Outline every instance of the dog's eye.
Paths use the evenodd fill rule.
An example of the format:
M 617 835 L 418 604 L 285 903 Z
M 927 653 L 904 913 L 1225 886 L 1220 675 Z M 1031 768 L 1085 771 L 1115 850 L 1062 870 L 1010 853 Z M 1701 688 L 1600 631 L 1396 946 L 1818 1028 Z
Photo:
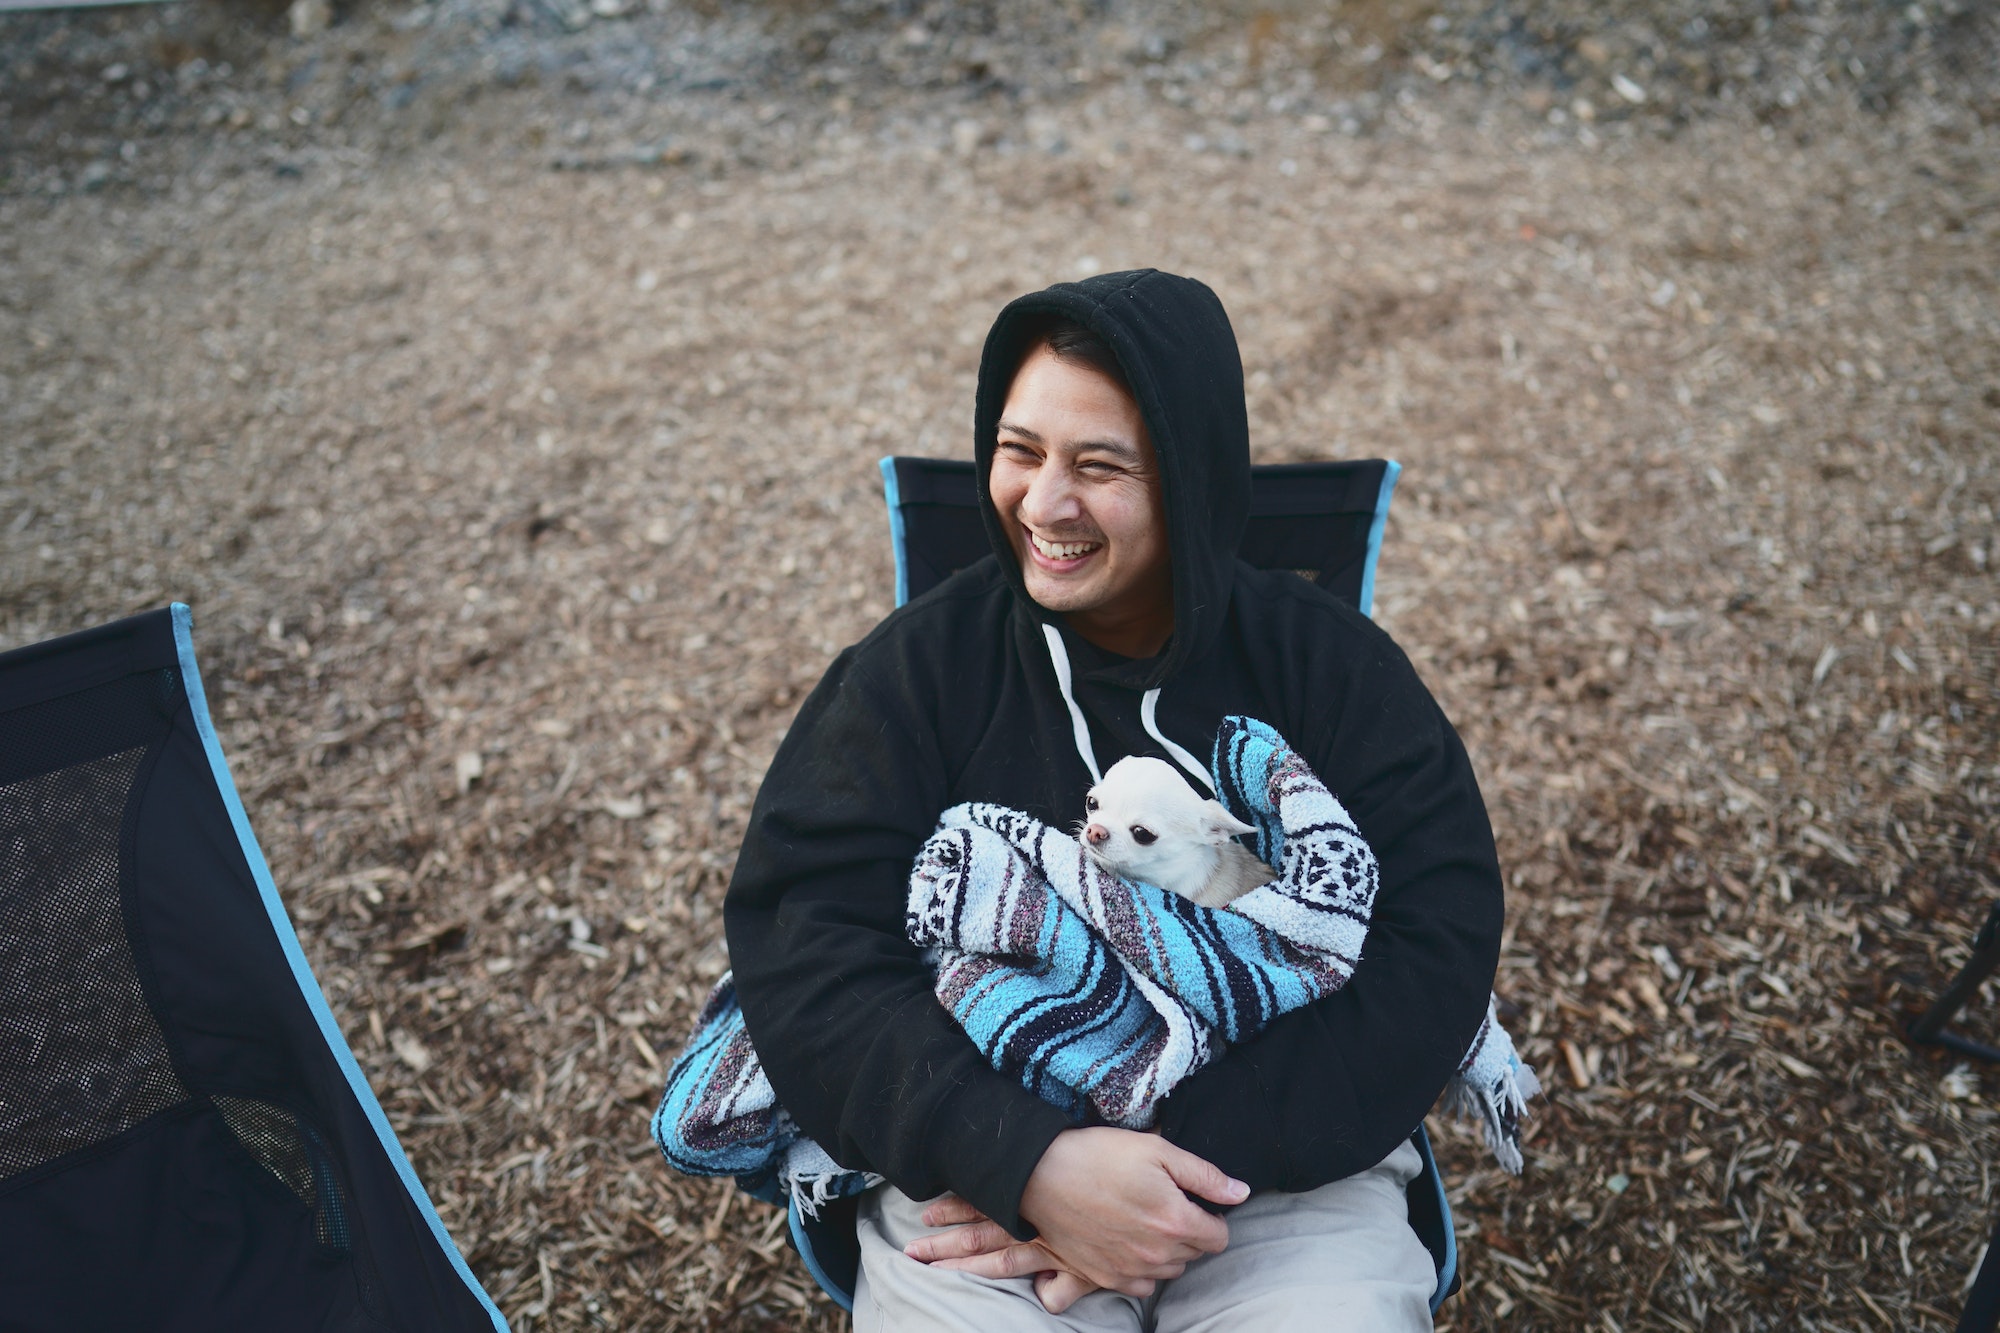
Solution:
M 1099 809 L 1099 800 L 1093 795 L 1087 795 L 1086 800 L 1086 811 L 1094 813 Z
M 1131 826 L 1130 832 L 1135 842 L 1142 846 L 1151 845 L 1157 840 L 1157 835 L 1142 825 Z

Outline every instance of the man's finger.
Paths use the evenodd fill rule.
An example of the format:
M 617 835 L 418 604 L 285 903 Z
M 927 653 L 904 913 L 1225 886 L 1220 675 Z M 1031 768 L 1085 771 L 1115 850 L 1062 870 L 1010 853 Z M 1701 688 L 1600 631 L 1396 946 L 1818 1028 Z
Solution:
M 1159 1146 L 1163 1150 L 1161 1159 L 1169 1174 L 1184 1191 L 1220 1204 L 1239 1204 L 1249 1197 L 1249 1185 L 1232 1178 L 1204 1159 L 1163 1140 Z
M 934 1200 L 926 1207 L 922 1219 L 926 1226 L 942 1227 L 986 1220 L 977 1208 L 962 1198 L 953 1194 L 945 1194 Z
M 1017 1242 L 1002 1249 L 967 1257 L 938 1260 L 933 1267 L 964 1272 L 988 1278 L 1015 1278 L 1058 1268 L 1057 1262 L 1049 1252 L 1037 1244 Z
M 1219 1253 L 1226 1249 L 1229 1237 L 1226 1221 L 1191 1202 L 1184 1201 L 1187 1211 L 1182 1228 L 1182 1239 L 1196 1254 L 1187 1256 L 1191 1258 L 1197 1255 Z
M 1086 1279 L 1065 1270 L 1037 1274 L 1036 1292 L 1046 1311 L 1053 1315 L 1060 1315 L 1079 1299 L 1097 1288 Z
M 1017 1244 L 1004 1229 L 989 1221 L 980 1221 L 931 1235 L 914 1238 L 906 1247 L 905 1253 L 910 1257 L 926 1262 L 975 1256 L 1001 1250 Z

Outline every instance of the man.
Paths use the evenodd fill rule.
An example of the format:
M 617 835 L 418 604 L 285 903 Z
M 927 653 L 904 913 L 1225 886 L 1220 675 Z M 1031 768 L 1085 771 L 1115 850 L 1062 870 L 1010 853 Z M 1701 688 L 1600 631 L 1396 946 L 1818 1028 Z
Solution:
M 1011 303 L 989 333 L 980 369 L 974 437 L 983 515 L 995 553 L 900 610 L 837 660 L 799 713 L 760 792 L 725 910 L 743 1016 L 780 1102 L 841 1164 L 888 1178 L 861 1205 L 856 1328 L 1427 1328 L 1431 1264 L 1403 1219 L 1401 1189 L 1418 1169 L 1407 1139 L 1437 1097 L 1482 1020 L 1497 959 L 1503 895 L 1489 826 L 1463 747 L 1404 657 L 1378 628 L 1303 579 L 1236 561 L 1249 495 L 1247 425 L 1236 341 L 1214 293 L 1190 279 L 1144 270 L 1061 285 Z M 941 1007 L 902 918 L 908 867 L 941 810 L 968 799 L 1008 805 L 1056 826 L 1075 822 L 1096 772 L 1128 753 L 1194 765 L 1232 712 L 1270 722 L 1341 799 L 1375 852 L 1382 877 L 1363 962 L 1346 988 L 1280 1019 L 1184 1081 L 1161 1105 L 1155 1134 L 1076 1124 L 987 1063 Z M 1237 1208 L 1216 1217 L 1190 1197 Z

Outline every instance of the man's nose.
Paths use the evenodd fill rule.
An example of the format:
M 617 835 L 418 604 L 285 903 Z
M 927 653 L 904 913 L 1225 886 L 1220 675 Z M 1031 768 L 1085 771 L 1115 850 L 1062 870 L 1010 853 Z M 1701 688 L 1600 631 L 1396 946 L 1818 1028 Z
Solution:
M 1054 460 L 1047 460 L 1037 470 L 1021 506 L 1021 517 L 1035 527 L 1051 527 L 1073 521 L 1082 514 L 1068 468 Z
M 1109 830 L 1097 823 L 1089 823 L 1085 830 L 1085 838 L 1090 844 L 1095 845 L 1101 844 L 1109 839 Z

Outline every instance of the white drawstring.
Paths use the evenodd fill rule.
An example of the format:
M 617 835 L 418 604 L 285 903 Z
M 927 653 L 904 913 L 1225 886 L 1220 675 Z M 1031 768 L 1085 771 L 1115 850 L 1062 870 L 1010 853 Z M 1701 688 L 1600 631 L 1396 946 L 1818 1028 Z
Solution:
M 1059 631 L 1054 625 L 1044 622 L 1042 626 L 1058 684 L 1072 719 L 1075 745 L 1095 784 L 1102 781 L 1102 774 L 1096 759 L 1085 718 L 1073 695 L 1070 662 Z
M 1102 781 L 1102 774 L 1097 761 L 1085 718 L 1073 694 L 1071 665 L 1059 630 L 1052 624 L 1044 622 L 1042 627 L 1056 678 L 1072 720 L 1074 741 L 1078 752 L 1095 783 Z M 1145 731 L 1166 750 L 1175 761 L 1213 794 L 1214 786 L 1206 770 L 1189 751 L 1167 738 L 1159 729 L 1156 714 L 1160 689 L 1156 687 L 1143 693 L 1140 709 L 1140 718 Z
M 1140 716 L 1144 729 L 1156 741 L 1213 796 L 1214 786 L 1207 771 L 1191 753 L 1165 736 L 1158 727 L 1156 713 L 1160 690 L 1157 686 L 1145 692 L 1141 701 Z

